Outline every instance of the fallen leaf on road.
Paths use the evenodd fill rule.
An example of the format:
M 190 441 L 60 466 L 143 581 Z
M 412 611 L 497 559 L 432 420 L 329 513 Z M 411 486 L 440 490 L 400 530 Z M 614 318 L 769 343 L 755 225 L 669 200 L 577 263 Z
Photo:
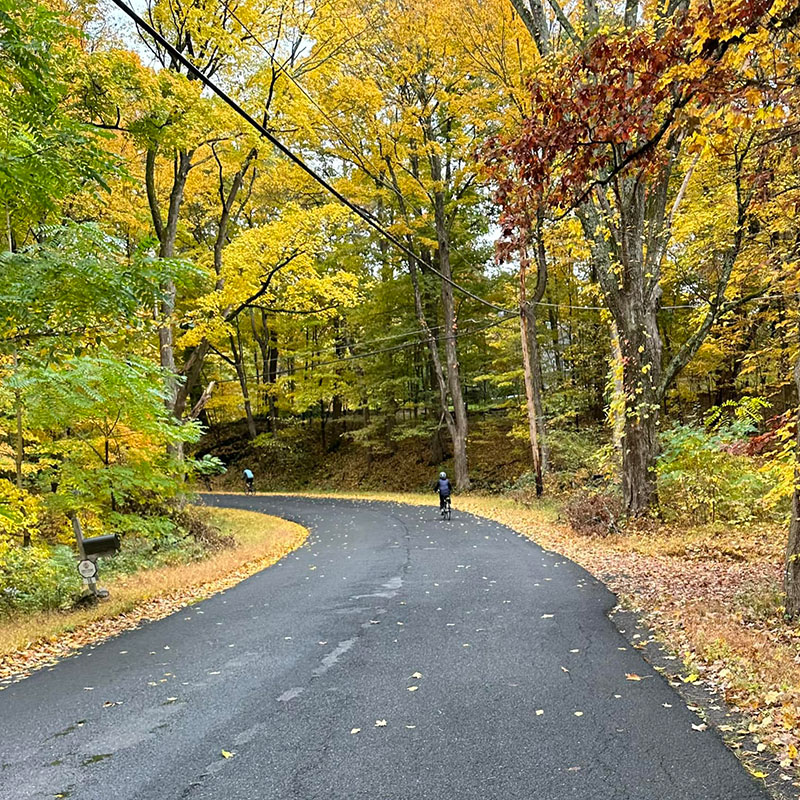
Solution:
M 408 691 L 411 692 L 417 691 L 419 687 L 417 686 L 410 686 L 412 687 L 408 687 Z
M 359 733 L 361 729 L 359 728 L 352 728 L 350 732 L 351 735 Z
M 408 729 L 414 729 L 417 727 L 414 725 L 406 725 L 405 727 Z
M 537 709 L 535 713 L 536 713 L 537 716 L 540 716 L 544 714 L 544 710 L 542 709 Z
M 693 673 L 685 677 L 681 677 L 681 680 L 685 683 L 693 683 L 697 681 L 699 677 L 698 673 Z
M 553 618 L 554 615 L 552 614 L 544 614 L 540 617 L 543 619 L 546 619 Z
M 375 727 L 383 727 L 387 726 L 387 721 L 384 719 L 380 720 L 376 720 L 375 725 Z
M 421 673 L 417 672 L 414 672 L 411 677 L 414 679 L 420 679 L 423 677 Z
M 231 759 L 234 755 L 234 753 L 227 751 L 223 749 L 221 752 L 222 756 L 226 759 Z
M 566 673 L 568 673 L 570 672 L 569 669 L 568 669 L 562 665 L 561 668 L 562 671 Z
M 627 674 L 625 676 L 627 680 L 632 681 L 640 681 L 644 678 L 635 673 L 625 673 Z
M 702 723 L 697 725 L 693 724 L 691 726 L 692 729 L 696 731 L 705 731 L 708 726 L 704 723 Z
M 583 716 L 583 712 L 581 711 L 577 711 L 573 714 L 577 717 Z

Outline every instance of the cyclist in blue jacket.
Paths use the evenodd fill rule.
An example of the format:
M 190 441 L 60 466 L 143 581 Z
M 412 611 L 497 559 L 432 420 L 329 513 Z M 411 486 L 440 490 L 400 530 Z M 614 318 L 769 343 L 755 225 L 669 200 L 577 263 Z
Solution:
M 444 509 L 446 504 L 446 500 L 452 495 L 452 486 L 445 472 L 441 472 L 437 481 L 436 488 L 436 492 L 438 493 L 440 501 L 440 510 Z
M 253 488 L 254 482 L 254 474 L 249 468 L 245 468 L 242 473 L 246 486 L 246 493 L 252 494 L 254 490 Z

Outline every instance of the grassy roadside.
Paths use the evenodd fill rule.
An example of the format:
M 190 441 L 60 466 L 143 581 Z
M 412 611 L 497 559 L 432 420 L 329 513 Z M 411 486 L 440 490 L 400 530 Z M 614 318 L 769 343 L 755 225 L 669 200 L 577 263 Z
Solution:
M 150 569 L 102 583 L 110 592 L 110 597 L 93 607 L 65 612 L 42 613 L 0 620 L 0 679 L 25 677 L 33 670 L 53 663 L 73 653 L 77 648 L 92 644 L 138 625 L 143 621 L 162 618 L 184 606 L 226 589 L 281 559 L 284 555 L 302 545 L 308 534 L 307 530 L 296 524 L 255 512 L 229 509 L 209 509 L 210 516 L 224 534 L 232 536 L 236 543 L 234 547 L 222 549 L 199 561 Z
M 657 526 L 602 538 L 578 535 L 560 517 L 558 504 L 549 500 L 530 506 L 502 496 L 465 495 L 454 498 L 454 511 L 466 511 L 503 523 L 546 548 L 571 558 L 609 586 L 627 607 L 636 611 L 664 644 L 683 662 L 682 681 L 712 687 L 721 693 L 732 710 L 746 714 L 748 725 L 722 732 L 732 749 L 748 748 L 774 756 L 775 772 L 769 779 L 797 788 L 800 763 L 800 628 L 783 622 L 779 590 L 783 553 L 784 533 L 774 525 L 677 527 Z M 308 495 L 431 505 L 437 503 L 433 494 L 312 492 Z

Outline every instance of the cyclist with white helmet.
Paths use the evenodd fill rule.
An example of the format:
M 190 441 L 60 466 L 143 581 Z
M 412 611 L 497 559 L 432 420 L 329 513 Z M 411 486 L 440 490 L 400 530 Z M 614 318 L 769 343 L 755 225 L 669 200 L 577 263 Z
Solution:
M 441 472 L 437 481 L 436 488 L 436 492 L 438 493 L 440 501 L 440 510 L 444 510 L 452 493 L 452 486 L 445 472 Z

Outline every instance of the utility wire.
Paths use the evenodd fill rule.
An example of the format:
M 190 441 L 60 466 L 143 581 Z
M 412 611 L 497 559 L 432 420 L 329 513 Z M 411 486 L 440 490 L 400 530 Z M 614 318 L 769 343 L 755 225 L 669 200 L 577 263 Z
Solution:
M 391 233 L 365 209 L 350 200 L 338 190 L 325 178 L 312 168 L 257 121 L 223 90 L 171 44 L 123 0 L 111 0 L 115 5 L 160 44 L 174 60 L 180 63 L 197 76 L 200 81 L 213 92 L 285 156 L 340 202 L 363 220 L 380 235 L 426 270 L 430 271 L 462 294 L 501 313 L 515 313 L 475 294 L 420 259 L 418 255 Z
M 306 367 L 279 370 L 272 374 L 278 377 L 310 371 L 319 367 L 334 365 L 397 351 L 424 344 L 424 340 L 417 340 L 360 354 L 356 354 L 326 361 L 314 363 Z M 449 335 L 438 337 L 439 340 L 457 339 L 479 333 L 515 320 L 515 317 L 506 317 L 499 320 L 495 320 L 476 328 Z M 239 383 L 239 378 L 220 379 L 216 383 Z
M 345 346 L 352 348 L 358 348 L 375 345 L 383 342 L 423 335 L 440 329 L 447 326 L 442 325 L 431 326 L 427 329 L 420 328 L 415 330 L 402 332 L 384 337 L 349 343 Z M 338 344 L 323 347 L 312 350 L 296 351 L 281 350 L 281 355 L 296 358 L 318 355 L 325 352 L 333 352 L 340 348 L 344 345 Z M 479 323 L 480 321 L 473 318 L 461 321 L 463 323 Z M 449 338 L 450 337 L 434 335 L 437 341 Z M 408 345 L 418 344 L 425 341 L 418 339 Z M 513 319 L 508 317 L 503 321 Z

